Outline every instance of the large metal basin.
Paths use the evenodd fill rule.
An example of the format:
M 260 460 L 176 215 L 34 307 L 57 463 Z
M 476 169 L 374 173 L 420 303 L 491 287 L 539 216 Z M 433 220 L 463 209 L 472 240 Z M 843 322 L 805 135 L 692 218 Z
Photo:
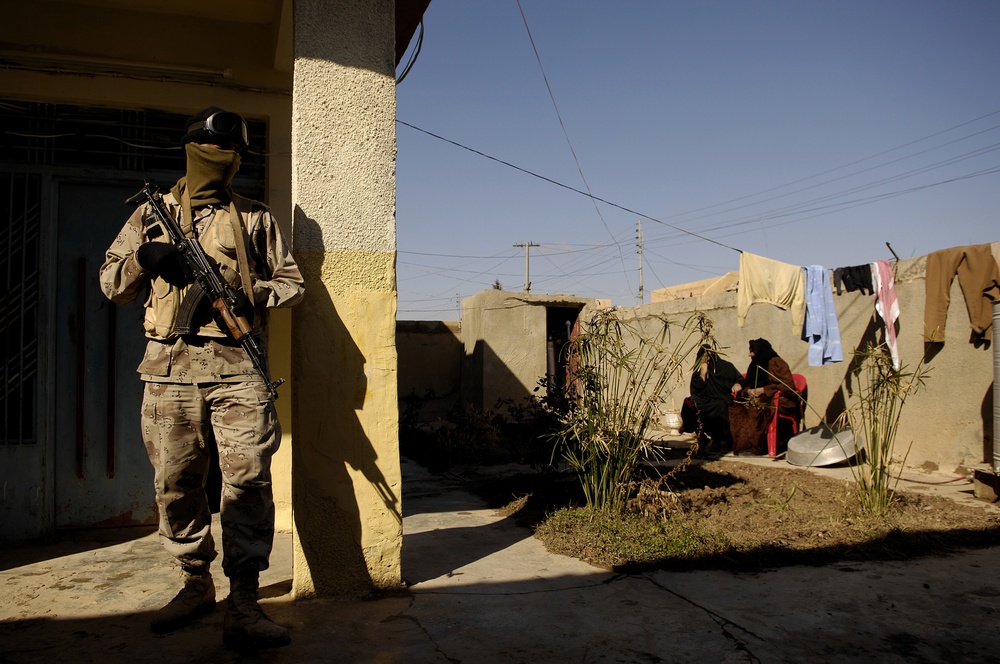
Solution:
M 847 461 L 862 452 L 864 448 L 864 442 L 856 440 L 853 431 L 850 429 L 834 432 L 824 425 L 820 425 L 797 434 L 790 439 L 787 448 L 786 459 L 791 465 L 814 467 L 830 466 Z

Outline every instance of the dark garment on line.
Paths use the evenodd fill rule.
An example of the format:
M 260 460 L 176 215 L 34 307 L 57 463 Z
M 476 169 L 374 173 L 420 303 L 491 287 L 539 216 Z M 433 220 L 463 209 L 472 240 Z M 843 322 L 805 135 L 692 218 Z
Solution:
M 865 264 L 856 266 L 836 268 L 833 272 L 834 274 L 834 283 L 837 289 L 837 294 L 842 296 L 841 285 L 847 293 L 859 290 L 864 294 L 870 295 L 874 294 L 874 288 L 871 264 Z

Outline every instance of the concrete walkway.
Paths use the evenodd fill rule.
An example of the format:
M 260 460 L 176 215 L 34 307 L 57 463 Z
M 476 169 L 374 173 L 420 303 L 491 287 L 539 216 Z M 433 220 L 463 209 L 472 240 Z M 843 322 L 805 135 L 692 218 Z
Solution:
M 279 534 L 271 567 L 262 577 L 264 605 L 273 619 L 291 628 L 293 643 L 287 648 L 247 656 L 229 651 L 221 643 L 222 606 L 195 625 L 157 637 L 148 629 L 149 614 L 175 593 L 179 577 L 153 534 L 115 539 L 111 532 L 92 532 L 51 545 L 0 550 L 0 664 L 39 662 L 440 662 L 445 663 L 542 662 L 1000 662 L 1000 579 L 997 574 L 998 547 L 907 561 L 783 568 L 763 573 L 694 572 L 617 575 L 570 558 L 547 553 L 541 543 L 444 477 L 435 477 L 416 464 L 404 461 L 404 577 L 411 587 L 405 592 L 373 599 L 290 601 L 291 535 Z M 948 493 L 991 510 L 998 508 L 972 499 L 970 483 L 925 475 L 922 490 Z M 220 601 L 227 594 L 220 573 Z

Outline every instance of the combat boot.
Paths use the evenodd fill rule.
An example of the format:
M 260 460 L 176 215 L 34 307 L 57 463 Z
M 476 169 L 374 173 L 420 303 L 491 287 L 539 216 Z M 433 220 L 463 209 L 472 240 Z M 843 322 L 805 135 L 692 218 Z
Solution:
M 172 631 L 190 623 L 199 617 L 210 613 L 215 607 L 216 592 L 214 582 L 207 568 L 201 570 L 189 569 L 183 569 L 184 583 L 182 588 L 174 598 L 155 613 L 150 623 L 150 627 L 154 632 L 161 633 Z
M 274 648 L 288 645 L 291 640 L 287 629 L 270 620 L 258 603 L 258 574 L 253 572 L 233 576 L 230 580 L 230 593 L 227 601 L 223 627 L 223 642 L 229 647 L 240 650 Z

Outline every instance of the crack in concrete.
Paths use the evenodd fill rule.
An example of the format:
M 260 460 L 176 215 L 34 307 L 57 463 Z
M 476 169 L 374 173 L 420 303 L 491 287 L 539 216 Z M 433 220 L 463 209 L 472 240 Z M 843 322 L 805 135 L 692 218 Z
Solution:
M 710 617 L 720 628 L 724 636 L 731 641 L 738 650 L 745 652 L 752 662 L 758 664 L 761 660 L 755 655 L 746 641 L 729 629 L 734 628 L 760 641 L 766 641 L 761 636 L 733 621 L 673 590 L 651 577 L 644 575 L 636 575 L 653 585 L 701 611 Z
M 435 639 L 427 628 L 423 625 L 418 617 L 407 614 L 413 607 L 417 597 L 411 595 L 407 607 L 402 611 L 387 618 L 384 622 L 395 619 L 407 620 L 417 627 L 425 636 L 436 652 L 437 652 L 449 662 L 453 664 L 461 664 L 461 660 L 453 658 L 446 653 Z

